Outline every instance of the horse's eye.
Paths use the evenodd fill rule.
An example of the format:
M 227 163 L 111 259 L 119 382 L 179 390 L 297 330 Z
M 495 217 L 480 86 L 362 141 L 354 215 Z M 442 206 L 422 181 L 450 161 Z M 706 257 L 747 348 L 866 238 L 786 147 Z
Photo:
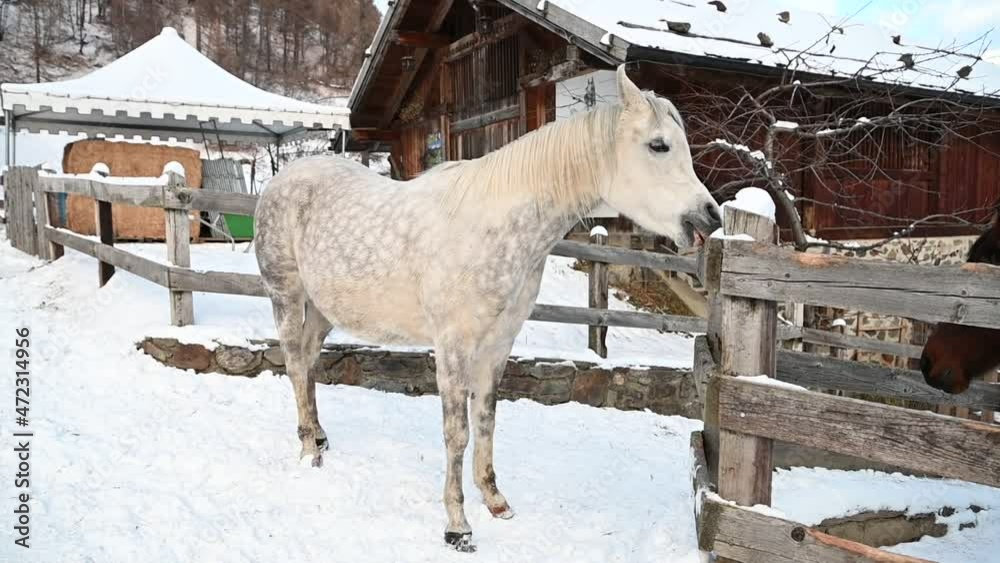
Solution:
M 651 141 L 648 145 L 651 151 L 658 153 L 666 153 L 670 151 L 670 147 L 663 138 L 658 138 Z

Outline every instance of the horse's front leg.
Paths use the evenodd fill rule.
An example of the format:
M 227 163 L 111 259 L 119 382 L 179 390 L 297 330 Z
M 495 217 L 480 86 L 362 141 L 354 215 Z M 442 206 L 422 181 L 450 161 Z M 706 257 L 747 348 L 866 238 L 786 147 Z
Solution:
M 472 552 L 476 550 L 471 540 L 472 532 L 464 512 L 464 495 L 462 485 L 464 452 L 469 440 L 468 417 L 468 390 L 467 379 L 469 371 L 471 354 L 469 350 L 448 345 L 436 347 L 437 370 L 436 378 L 443 409 L 443 426 L 446 449 L 446 475 L 443 498 L 448 518 L 448 523 L 444 536 L 445 542 L 460 552 Z
M 493 452 L 497 394 L 509 354 L 505 351 L 478 371 L 472 382 L 471 405 L 472 418 L 475 431 L 474 456 L 474 478 L 489 511 L 495 518 L 509 519 L 513 517 L 514 513 L 503 494 L 498 490 L 493 460 Z

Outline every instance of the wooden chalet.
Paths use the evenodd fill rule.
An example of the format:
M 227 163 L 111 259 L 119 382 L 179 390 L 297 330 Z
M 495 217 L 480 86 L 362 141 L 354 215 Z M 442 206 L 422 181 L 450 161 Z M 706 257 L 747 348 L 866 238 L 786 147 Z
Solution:
M 779 0 L 767 0 L 746 14 L 723 13 L 714 6 L 644 0 L 586 2 L 534 0 L 394 0 L 383 20 L 350 97 L 352 129 L 347 150 L 389 152 L 394 177 L 408 180 L 442 161 L 480 157 L 561 116 L 616 99 L 612 71 L 625 62 L 637 84 L 674 100 L 686 117 L 692 144 L 708 142 L 721 136 L 697 118 L 719 110 L 698 96 L 742 88 L 757 92 L 779 83 L 788 70 L 780 60 L 789 56 L 789 49 L 762 46 L 756 30 L 767 31 L 767 41 L 798 43 L 823 36 L 825 23 L 815 14 L 792 12 L 791 24 L 774 17 Z M 974 142 L 939 134 L 932 142 L 914 142 L 912 135 L 887 131 L 877 142 L 859 137 L 858 150 L 865 156 L 838 168 L 838 173 L 798 172 L 795 181 L 798 210 L 810 234 L 829 239 L 882 238 L 924 216 L 985 208 L 963 218 L 985 222 L 988 206 L 1000 199 L 1000 134 L 977 134 Z M 828 35 L 821 52 L 810 53 L 809 73 L 799 72 L 803 80 L 835 74 L 868 52 L 881 52 L 890 39 L 849 28 L 844 33 Z M 698 160 L 698 173 L 721 200 L 731 196 L 721 188 L 740 185 L 739 170 L 725 164 L 726 156 L 710 155 Z M 952 90 L 948 95 L 995 104 L 1000 86 L 1000 69 L 982 61 L 966 92 Z M 901 98 L 937 96 L 948 84 L 921 82 L 902 71 L 895 83 L 871 83 L 858 88 L 885 88 Z M 798 142 L 786 149 L 781 158 L 805 162 L 823 150 L 819 143 Z M 937 225 L 916 232 L 925 236 L 968 235 L 974 228 Z M 834 105 L 850 103 L 853 92 L 842 92 L 809 107 L 828 113 Z M 887 65 L 899 65 L 896 53 L 887 50 Z M 874 211 L 860 214 L 849 207 Z

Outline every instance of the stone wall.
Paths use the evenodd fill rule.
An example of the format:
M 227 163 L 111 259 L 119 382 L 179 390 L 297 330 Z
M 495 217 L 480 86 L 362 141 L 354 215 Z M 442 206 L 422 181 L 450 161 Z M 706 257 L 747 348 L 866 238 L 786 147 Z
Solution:
M 700 418 L 701 409 L 690 371 L 664 368 L 604 368 L 592 363 L 554 360 L 510 358 L 500 390 L 500 398 L 511 400 L 526 398 L 545 404 L 559 404 L 573 401 L 598 407 L 610 407 L 625 410 L 648 409 L 659 414 Z M 318 382 L 325 384 L 343 384 L 411 395 L 437 394 L 434 356 L 426 352 L 397 352 L 354 346 L 331 346 L 324 349 L 318 362 Z M 284 355 L 275 342 L 256 342 L 248 348 L 218 345 L 211 349 L 199 344 L 183 344 L 174 339 L 149 338 L 138 344 L 138 348 L 162 363 L 176 368 L 252 377 L 266 371 L 284 373 Z

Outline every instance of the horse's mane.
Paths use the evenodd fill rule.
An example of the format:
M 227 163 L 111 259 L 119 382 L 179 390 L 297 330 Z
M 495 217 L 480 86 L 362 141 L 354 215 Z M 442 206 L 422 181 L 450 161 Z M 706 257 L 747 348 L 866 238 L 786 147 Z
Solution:
M 615 104 L 574 115 L 569 119 L 553 122 L 520 138 L 496 151 L 474 160 L 443 163 L 420 177 L 429 180 L 443 180 L 449 185 L 443 204 L 453 213 L 469 202 L 484 203 L 515 199 L 530 194 L 536 201 L 560 208 L 568 215 L 581 215 L 591 210 L 599 201 L 600 183 L 614 177 L 616 163 L 615 154 L 618 122 L 622 112 L 622 105 Z M 680 124 L 680 118 L 670 103 L 651 92 L 644 92 L 659 120 L 672 118 Z
M 520 138 L 496 151 L 477 159 L 443 164 L 429 171 L 422 177 L 444 179 L 448 186 L 444 204 L 453 213 L 469 202 L 482 204 L 484 200 L 494 202 L 517 199 L 530 194 L 539 202 L 561 208 L 568 214 L 584 214 L 599 202 L 599 183 L 613 177 L 616 129 L 622 109 L 618 105 L 600 108 L 549 124 Z

